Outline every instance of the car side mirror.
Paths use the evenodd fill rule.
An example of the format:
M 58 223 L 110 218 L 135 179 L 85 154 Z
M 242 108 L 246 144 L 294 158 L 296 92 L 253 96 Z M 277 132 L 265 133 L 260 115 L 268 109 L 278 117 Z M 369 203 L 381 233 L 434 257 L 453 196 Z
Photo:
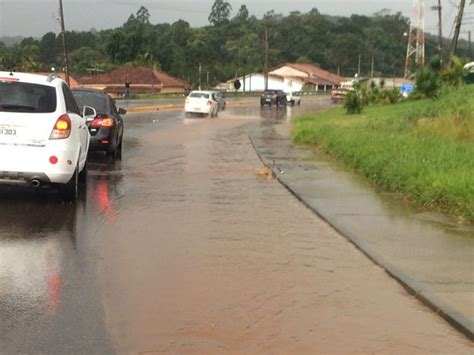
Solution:
M 86 121 L 91 121 L 96 118 L 97 114 L 97 111 L 92 107 L 88 106 L 84 106 L 83 108 L 82 117 L 86 119 Z
M 127 110 L 123 108 L 119 108 L 118 111 L 119 114 L 121 115 L 125 115 L 127 112 Z

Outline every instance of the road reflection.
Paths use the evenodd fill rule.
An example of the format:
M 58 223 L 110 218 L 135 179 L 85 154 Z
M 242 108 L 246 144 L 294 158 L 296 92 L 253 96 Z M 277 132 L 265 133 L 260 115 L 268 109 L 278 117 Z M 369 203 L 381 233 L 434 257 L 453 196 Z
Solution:
M 44 188 L 36 189 L 19 186 L 0 186 L 0 313 L 2 320 L 0 324 L 0 348 L 7 353 L 15 352 L 30 353 L 32 348 L 35 352 L 50 353 L 54 352 L 69 353 L 79 347 L 92 350 L 103 349 L 103 353 L 109 353 L 107 333 L 103 324 L 102 308 L 96 279 L 98 254 L 102 240 L 95 233 L 100 220 L 113 218 L 116 214 L 114 199 L 121 185 L 121 163 L 108 161 L 105 157 L 92 156 L 86 187 L 75 204 L 65 204 L 56 190 Z
M 17 311 L 31 314 L 46 313 L 52 315 L 56 313 L 61 303 L 62 285 L 62 266 L 66 255 L 73 254 L 76 246 L 76 209 L 80 206 L 62 204 L 57 201 L 46 202 L 42 196 L 54 200 L 55 195 L 49 196 L 51 192 L 34 192 L 32 198 L 28 198 L 30 191 L 22 192 L 18 191 L 18 200 L 1 198 L 0 205 L 0 309 L 13 312 Z M 10 189 L 8 193 L 13 194 L 15 189 Z

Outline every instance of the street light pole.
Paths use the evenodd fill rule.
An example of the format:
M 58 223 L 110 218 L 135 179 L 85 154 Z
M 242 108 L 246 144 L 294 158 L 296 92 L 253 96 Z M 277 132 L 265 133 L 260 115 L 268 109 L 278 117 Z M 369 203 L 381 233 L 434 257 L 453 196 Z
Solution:
M 60 21 L 63 43 L 64 58 L 65 72 L 65 78 L 68 85 L 70 86 L 69 70 L 68 55 L 65 26 L 64 19 L 63 7 L 62 0 L 59 0 Z

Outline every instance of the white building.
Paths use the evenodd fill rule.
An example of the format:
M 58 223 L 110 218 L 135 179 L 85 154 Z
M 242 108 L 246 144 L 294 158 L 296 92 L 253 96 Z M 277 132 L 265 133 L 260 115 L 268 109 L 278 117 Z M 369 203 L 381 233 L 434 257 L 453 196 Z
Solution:
M 339 76 L 323 70 L 315 66 L 308 64 L 289 63 L 271 70 L 268 75 L 268 89 L 277 90 L 283 90 L 284 92 L 307 91 L 322 91 L 326 92 L 338 87 L 343 80 L 343 78 Z M 265 90 L 265 75 L 261 73 L 254 73 L 227 81 L 225 85 L 228 91 L 243 92 L 260 92 Z M 234 84 L 238 80 L 241 86 L 238 90 L 235 89 Z
M 265 75 L 261 73 L 254 73 L 245 76 L 241 76 L 235 79 L 229 80 L 226 84 L 228 91 L 243 92 L 260 92 L 265 90 Z M 268 74 L 268 89 L 288 91 L 288 85 L 287 81 L 283 77 L 276 75 Z M 238 80 L 241 86 L 238 90 L 235 89 L 234 84 Z M 301 85 L 295 89 L 290 91 L 301 91 Z

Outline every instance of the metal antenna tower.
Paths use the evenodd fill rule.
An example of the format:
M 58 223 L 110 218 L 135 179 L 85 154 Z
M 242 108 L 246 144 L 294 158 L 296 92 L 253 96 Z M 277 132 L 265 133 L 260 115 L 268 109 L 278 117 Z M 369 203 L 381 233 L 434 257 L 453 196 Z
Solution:
M 414 77 L 417 69 L 423 67 L 425 63 L 425 0 L 413 0 L 413 13 L 408 34 L 408 40 L 407 53 L 406 57 L 404 78 L 408 79 Z

